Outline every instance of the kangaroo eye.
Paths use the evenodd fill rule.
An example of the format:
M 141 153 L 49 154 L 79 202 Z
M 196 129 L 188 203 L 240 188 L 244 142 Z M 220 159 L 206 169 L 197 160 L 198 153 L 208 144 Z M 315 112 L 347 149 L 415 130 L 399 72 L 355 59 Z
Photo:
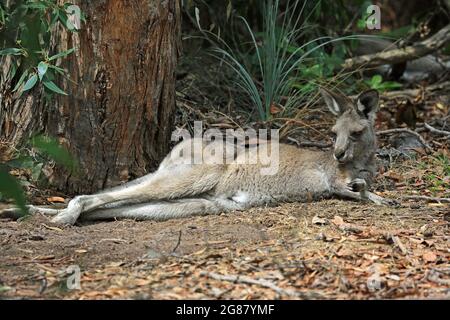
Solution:
M 361 136 L 362 135 L 362 131 L 354 131 L 356 132 L 352 132 L 351 136 L 356 138 Z
M 335 132 L 331 132 L 331 138 L 334 142 L 336 140 L 336 136 L 337 136 Z

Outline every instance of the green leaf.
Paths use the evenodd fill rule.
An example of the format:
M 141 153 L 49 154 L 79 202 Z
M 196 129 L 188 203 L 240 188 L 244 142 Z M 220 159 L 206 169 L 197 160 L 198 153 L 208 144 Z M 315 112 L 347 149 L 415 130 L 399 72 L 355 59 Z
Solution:
M 9 71 L 8 77 L 9 79 L 13 79 L 15 77 L 18 67 L 17 63 L 16 61 L 12 61 L 10 70 Z
M 75 32 L 77 31 L 77 29 L 72 23 L 68 17 L 66 12 L 65 12 L 61 10 L 58 13 L 59 20 L 61 21 L 66 28 L 67 29 L 70 31 Z
M 61 164 L 73 172 L 76 168 L 76 163 L 68 151 L 60 145 L 56 139 L 41 135 L 40 135 L 33 138 L 31 142 L 32 146 L 37 149 L 41 152 L 47 155 L 56 162 Z
M 39 79 L 42 81 L 43 76 L 45 75 L 48 69 L 48 64 L 46 62 L 42 61 L 38 64 L 38 71 Z
M 49 68 L 54 70 L 60 74 L 63 75 L 67 74 L 66 73 L 65 69 L 52 65 L 49 65 Z M 48 75 L 50 73 L 47 73 L 47 77 Z
M 7 49 L 0 50 L 0 55 L 22 55 L 24 54 L 24 50 L 23 49 L 15 48 L 5 48 Z
M 30 9 L 47 10 L 49 7 L 49 5 L 43 2 L 30 2 L 32 3 L 25 4 L 24 7 L 26 7 Z
M 64 95 L 67 95 L 67 93 L 62 90 L 53 82 L 49 80 L 44 80 L 46 81 L 43 81 L 44 86 L 48 89 L 56 93 Z
M 52 61 L 61 57 L 64 57 L 70 54 L 75 51 L 75 48 L 71 48 L 71 49 L 65 51 L 57 54 L 49 58 L 48 61 Z
M 26 205 L 26 201 L 24 193 L 20 185 L 16 179 L 9 174 L 7 170 L 4 166 L 0 166 L 0 193 L 7 198 L 12 199 L 21 210 L 23 215 L 26 215 L 28 212 Z
M 379 85 L 380 83 L 381 85 L 382 80 L 382 76 L 380 75 L 374 75 L 371 80 L 371 85 L 375 87 Z
M 33 88 L 37 82 L 38 79 L 38 75 L 37 74 L 33 74 L 28 80 L 25 84 L 22 90 L 23 92 L 29 90 Z
M 24 72 L 19 79 L 19 80 L 13 90 L 13 92 L 17 91 L 20 87 L 24 81 L 29 72 L 30 71 L 26 70 Z

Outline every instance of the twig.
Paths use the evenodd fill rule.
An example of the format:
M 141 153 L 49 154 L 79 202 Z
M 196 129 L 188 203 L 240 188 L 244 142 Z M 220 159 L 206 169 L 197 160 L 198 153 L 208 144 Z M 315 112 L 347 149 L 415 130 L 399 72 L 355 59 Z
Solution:
M 332 144 L 330 143 L 326 143 L 307 141 L 301 142 L 296 139 L 291 137 L 287 137 L 288 140 L 295 143 L 297 146 L 302 147 L 311 147 L 324 148 L 328 148 L 332 146 Z
M 381 131 L 379 131 L 375 134 L 379 135 L 397 133 L 407 133 L 413 135 L 418 138 L 418 139 L 424 147 L 425 146 L 428 150 L 432 151 L 432 149 L 427 143 L 421 135 L 416 132 L 406 128 L 398 128 L 394 129 L 390 129 Z
M 173 248 L 172 253 L 174 253 L 178 248 L 181 242 L 182 230 L 180 229 L 177 243 L 175 247 Z
M 450 24 L 445 27 L 429 38 L 423 41 L 415 43 L 413 45 L 402 48 L 385 51 L 373 54 L 364 55 L 352 58 L 346 59 L 342 67 L 347 70 L 353 70 L 363 66 L 367 68 L 374 67 L 385 64 L 395 64 L 419 58 L 437 50 L 450 41 Z
M 390 237 L 392 241 L 401 251 L 404 255 L 407 255 L 408 253 L 407 249 L 401 241 L 399 237 L 394 235 L 391 235 Z
M 384 92 L 382 95 L 383 98 L 387 98 L 392 99 L 390 98 L 405 97 L 414 98 L 420 95 L 424 91 L 427 93 L 433 91 L 448 89 L 450 88 L 450 81 L 444 81 L 446 82 L 442 82 L 432 85 L 416 89 L 409 89 L 392 91 Z
M 127 243 L 128 241 L 124 239 L 116 238 L 104 238 L 99 241 L 99 243 L 104 242 L 108 242 L 121 243 L 119 242 L 123 243 Z
M 443 135 L 450 137 L 450 133 L 449 131 L 441 130 L 437 129 L 426 123 L 424 123 L 424 127 L 430 131 L 432 133 Z
M 429 197 L 427 196 L 403 196 L 402 199 L 409 200 L 423 200 L 431 202 L 437 202 L 450 203 L 450 198 Z
M 281 288 L 272 282 L 264 279 L 257 280 L 246 276 L 222 275 L 215 273 L 202 271 L 201 275 L 220 281 L 226 281 L 235 283 L 239 283 L 257 285 L 267 288 L 271 289 L 280 295 L 283 295 L 292 297 L 296 297 L 304 299 L 319 299 L 324 297 L 316 292 L 308 292 L 308 293 L 290 290 Z

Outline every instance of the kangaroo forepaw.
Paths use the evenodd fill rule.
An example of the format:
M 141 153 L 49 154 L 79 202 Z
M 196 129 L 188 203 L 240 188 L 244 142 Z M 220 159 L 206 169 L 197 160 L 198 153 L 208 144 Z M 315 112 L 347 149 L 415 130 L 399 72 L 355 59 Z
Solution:
M 356 178 L 349 183 L 348 184 L 350 191 L 357 192 L 361 192 L 367 190 L 367 184 L 365 180 L 360 178 Z

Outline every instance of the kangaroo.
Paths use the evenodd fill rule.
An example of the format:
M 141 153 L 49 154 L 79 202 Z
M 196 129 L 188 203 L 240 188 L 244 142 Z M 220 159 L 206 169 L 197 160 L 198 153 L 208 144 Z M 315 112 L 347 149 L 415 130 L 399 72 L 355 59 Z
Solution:
M 379 100 L 378 92 L 374 90 L 365 91 L 355 99 L 321 88 L 321 94 L 327 106 L 337 119 L 331 131 L 335 134 L 334 149 L 327 151 L 318 151 L 300 148 L 286 144 L 279 144 L 279 167 L 277 173 L 272 175 L 260 175 L 261 163 L 247 164 L 237 161 L 244 156 L 257 157 L 255 150 L 259 148 L 270 149 L 272 142 L 263 143 L 255 147 L 250 147 L 239 153 L 231 163 L 205 164 L 193 164 L 180 162 L 180 151 L 189 144 L 200 143 L 205 148 L 217 142 L 206 143 L 195 139 L 184 140 L 175 146 L 162 162 L 156 171 L 126 184 L 96 194 L 77 196 L 69 202 L 67 208 L 60 210 L 32 206 L 28 206 L 31 213 L 39 212 L 54 216 L 52 222 L 71 226 L 78 220 L 94 220 L 127 218 L 139 220 L 164 220 L 198 215 L 217 214 L 234 210 L 243 210 L 257 206 L 274 205 L 284 202 L 307 201 L 333 197 L 363 201 L 370 201 L 379 205 L 393 203 L 367 190 L 376 171 L 375 161 L 376 141 L 374 122 Z M 3 217 L 17 212 L 16 208 L 3 210 Z

